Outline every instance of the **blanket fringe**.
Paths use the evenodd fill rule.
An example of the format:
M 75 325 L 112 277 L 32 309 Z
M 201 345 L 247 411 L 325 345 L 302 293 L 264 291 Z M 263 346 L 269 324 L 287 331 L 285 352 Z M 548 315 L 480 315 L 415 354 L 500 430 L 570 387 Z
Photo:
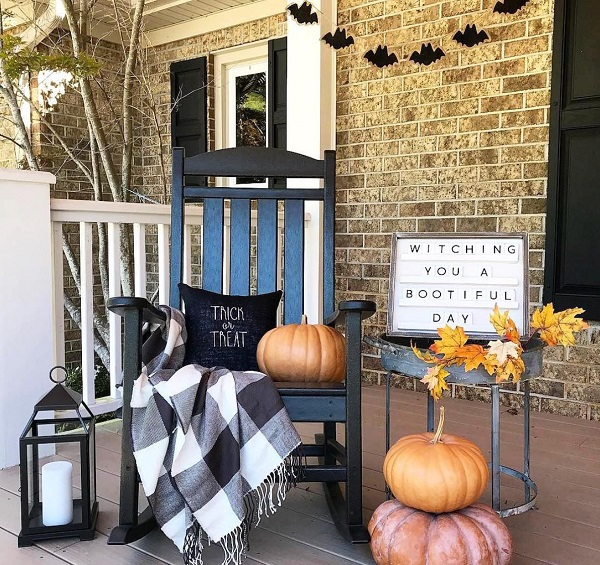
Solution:
M 187 528 L 183 545 L 183 560 L 185 565 L 203 565 L 202 554 L 203 549 L 202 538 L 202 530 L 198 522 L 193 518 L 191 525 Z
M 301 473 L 301 458 L 295 454 L 291 454 L 273 471 L 266 478 L 262 483 L 244 496 L 245 512 L 244 518 L 240 525 L 217 542 L 222 546 L 224 553 L 223 565 L 240 565 L 249 550 L 249 535 L 250 529 L 258 525 L 263 516 L 272 516 L 283 502 L 288 491 L 295 485 Z M 185 538 L 183 556 L 185 565 L 203 565 L 202 558 L 203 547 L 200 539 L 203 532 L 194 517 L 193 523 L 187 530 Z M 209 537 L 208 544 L 212 543 Z

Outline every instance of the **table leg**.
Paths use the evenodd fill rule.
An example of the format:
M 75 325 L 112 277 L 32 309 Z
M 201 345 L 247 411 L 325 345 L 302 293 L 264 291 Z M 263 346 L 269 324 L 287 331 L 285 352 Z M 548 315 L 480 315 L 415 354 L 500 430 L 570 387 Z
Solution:
M 530 478 L 530 384 L 529 380 L 523 381 L 524 397 L 524 463 L 523 472 L 526 478 Z M 525 480 L 524 484 L 525 496 L 525 501 L 529 503 L 531 495 L 529 483 Z
M 491 437 L 491 460 L 492 482 L 492 506 L 494 510 L 499 511 L 500 507 L 500 446 L 499 423 L 500 416 L 499 405 L 499 385 L 491 384 L 492 404 Z
M 385 418 L 386 451 L 386 455 L 389 450 L 390 446 L 390 395 L 391 377 L 391 373 L 389 370 L 386 375 L 386 399 L 385 410 L 386 414 Z M 386 481 L 385 486 L 386 499 L 389 500 L 391 499 L 391 491 Z
M 427 393 L 427 432 L 434 432 L 434 412 L 435 414 L 434 405 L 434 400 L 431 394 Z

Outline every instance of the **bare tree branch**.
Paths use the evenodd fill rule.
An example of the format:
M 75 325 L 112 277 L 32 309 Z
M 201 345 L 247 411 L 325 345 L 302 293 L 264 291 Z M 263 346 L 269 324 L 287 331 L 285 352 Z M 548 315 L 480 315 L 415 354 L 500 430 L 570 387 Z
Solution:
M 74 253 L 66 235 L 63 230 L 62 235 L 62 242 L 63 252 L 66 258 L 72 276 L 75 282 L 79 294 L 81 297 L 81 277 L 80 268 Z M 95 304 L 93 307 L 93 313 L 94 325 L 97 329 L 105 343 L 108 343 L 109 339 L 109 327 L 105 316 L 101 316 Z
M 94 331 L 94 350 L 100 359 L 103 365 L 108 368 L 110 365 L 110 354 L 105 342 L 102 340 L 97 331 Z M 71 318 L 80 329 L 82 324 L 81 314 L 80 310 L 69 296 L 65 292 L 64 297 L 64 305 Z

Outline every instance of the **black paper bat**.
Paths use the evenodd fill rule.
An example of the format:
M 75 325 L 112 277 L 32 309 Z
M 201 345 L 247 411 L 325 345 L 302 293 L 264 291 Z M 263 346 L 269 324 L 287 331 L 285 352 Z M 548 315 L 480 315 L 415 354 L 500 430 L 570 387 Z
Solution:
M 305 0 L 299 7 L 297 3 L 293 3 L 287 6 L 287 9 L 292 17 L 300 24 L 309 24 L 318 23 L 318 16 L 316 12 L 312 12 L 313 7 L 311 3 Z
M 493 11 L 501 14 L 505 13 L 514 14 L 526 5 L 530 0 L 504 0 L 502 1 L 498 1 L 495 5 Z
M 463 32 L 462 30 L 457 31 L 453 37 L 453 39 L 459 43 L 468 47 L 472 47 L 489 39 L 489 36 L 484 30 L 478 31 L 475 24 L 470 25 L 468 24 Z
M 439 47 L 434 50 L 430 42 L 426 45 L 422 44 L 420 51 L 415 51 L 411 54 L 410 59 L 412 61 L 419 64 L 429 65 L 445 56 L 445 52 Z
M 364 58 L 373 64 L 380 68 L 391 65 L 398 62 L 398 59 L 395 53 L 388 54 L 388 50 L 387 46 L 383 46 L 379 45 L 374 53 L 372 49 L 365 53 Z
M 345 48 L 355 43 L 352 36 L 346 34 L 346 30 L 338 27 L 332 36 L 331 32 L 329 32 L 324 35 L 321 39 L 328 45 L 332 47 L 337 50 L 340 49 Z

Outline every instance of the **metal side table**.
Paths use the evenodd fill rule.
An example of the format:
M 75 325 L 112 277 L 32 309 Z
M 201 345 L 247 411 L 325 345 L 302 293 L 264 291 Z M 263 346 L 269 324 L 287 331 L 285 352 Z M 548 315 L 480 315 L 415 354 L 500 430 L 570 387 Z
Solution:
M 523 459 L 523 471 L 517 470 L 500 464 L 500 385 L 496 384 L 495 378 L 482 369 L 466 372 L 463 367 L 453 366 L 446 369 L 451 373 L 446 379 L 447 383 L 491 386 L 491 458 L 492 506 L 501 518 L 523 513 L 534 506 L 537 493 L 537 486 L 530 476 L 530 380 L 540 376 L 542 372 L 542 352 L 544 344 L 540 339 L 534 339 L 523 354 L 526 369 L 521 378 L 521 385 L 524 396 Z M 380 338 L 364 337 L 367 343 L 381 350 L 381 365 L 387 371 L 386 380 L 386 453 L 390 446 L 390 384 L 392 373 L 398 373 L 418 379 L 423 377 L 428 366 L 415 356 L 410 346 L 411 339 L 384 335 Z M 501 510 L 500 479 L 501 473 L 520 479 L 524 485 L 524 503 Z M 427 394 L 427 431 L 434 432 L 434 399 Z M 416 345 L 425 349 L 428 344 L 422 339 L 415 339 Z

